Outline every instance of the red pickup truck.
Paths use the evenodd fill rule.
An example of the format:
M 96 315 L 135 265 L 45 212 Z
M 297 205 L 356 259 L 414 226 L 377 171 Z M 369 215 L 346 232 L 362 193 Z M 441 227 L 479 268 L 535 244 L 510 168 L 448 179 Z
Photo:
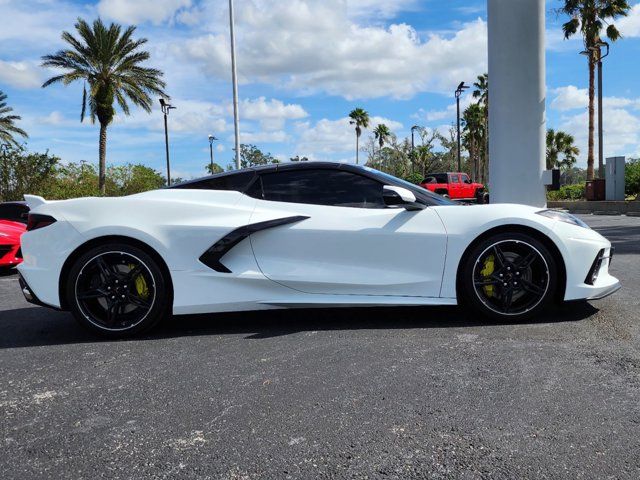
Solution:
M 467 173 L 453 172 L 439 173 L 428 174 L 424 180 L 420 184 L 422 187 L 446 197 L 454 200 L 475 201 L 478 203 L 488 203 L 489 195 L 486 191 L 483 184 L 472 182 Z

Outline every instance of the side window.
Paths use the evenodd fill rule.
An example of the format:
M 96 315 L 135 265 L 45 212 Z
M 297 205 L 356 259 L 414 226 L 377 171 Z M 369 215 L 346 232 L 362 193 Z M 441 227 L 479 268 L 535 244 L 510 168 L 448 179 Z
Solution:
M 450 176 L 452 184 L 453 183 L 459 183 L 459 177 L 456 173 L 456 175 L 452 175 Z
M 462 182 L 465 183 L 470 183 L 470 182 L 469 178 L 467 174 L 462 174 L 461 177 Z
M 438 174 L 434 175 L 435 179 L 436 179 L 436 183 L 441 183 L 445 184 L 448 183 L 448 179 L 446 174 Z
M 314 170 L 306 169 L 302 170 L 286 171 L 261 175 L 262 181 L 263 199 L 272 201 L 361 208 L 386 208 L 382 195 L 382 184 L 374 179 L 342 170 L 322 169 Z M 254 197 L 261 198 L 252 191 Z
M 225 174 L 191 182 L 188 182 L 171 187 L 171 188 L 194 189 L 217 190 L 227 190 L 244 191 L 247 186 L 255 175 L 254 172 L 249 172 Z

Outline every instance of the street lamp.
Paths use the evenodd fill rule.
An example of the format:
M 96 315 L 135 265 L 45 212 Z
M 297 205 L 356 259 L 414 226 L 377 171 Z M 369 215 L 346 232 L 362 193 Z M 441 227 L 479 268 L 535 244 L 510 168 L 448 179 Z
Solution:
M 461 164 L 461 146 L 460 123 L 460 97 L 464 90 L 469 88 L 469 86 L 466 86 L 463 80 L 458 86 L 454 93 L 455 94 L 457 111 L 457 151 L 458 171 L 462 171 Z
M 234 120 L 235 138 L 235 149 L 236 169 L 240 169 L 241 164 L 240 161 L 240 151 L 239 128 L 238 99 L 237 73 L 236 68 L 235 42 L 234 25 L 234 21 L 233 0 L 229 0 L 229 10 L 230 32 L 231 60 L 232 73 L 233 95 Z
M 211 174 L 214 174 L 214 167 L 213 152 L 213 148 L 212 146 L 214 141 L 218 139 L 215 136 L 210 134 L 208 137 L 209 142 L 210 146 L 210 160 Z
M 415 125 L 411 127 L 411 151 L 413 152 L 415 147 L 414 140 L 414 131 L 421 128 L 420 126 L 416 125 Z
M 165 142 L 166 152 L 167 174 L 167 186 L 170 186 L 171 182 L 170 175 L 170 166 L 169 151 L 168 134 L 167 117 L 169 110 L 177 108 L 164 101 L 164 98 L 160 98 L 159 100 L 164 117 Z

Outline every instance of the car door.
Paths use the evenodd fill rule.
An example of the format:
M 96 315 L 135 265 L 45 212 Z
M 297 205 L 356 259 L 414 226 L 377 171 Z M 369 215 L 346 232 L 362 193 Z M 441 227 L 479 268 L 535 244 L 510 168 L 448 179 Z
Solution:
M 453 199 L 461 198 L 462 194 L 460 181 L 459 174 L 455 173 L 451 173 L 449 176 L 449 187 L 450 197 Z
M 439 217 L 432 208 L 416 211 L 386 207 L 382 198 L 382 183 L 369 177 L 338 169 L 307 169 L 261 175 L 258 193 L 252 192 L 259 199 L 251 219 L 251 224 L 279 218 L 291 218 L 293 223 L 259 231 L 251 235 L 251 243 L 258 264 L 265 277 L 286 286 L 306 293 L 350 295 L 386 295 L 435 297 L 439 295 L 446 251 L 446 233 Z
M 468 175 L 464 173 L 460 175 L 461 184 L 460 182 L 461 188 L 462 199 L 463 198 L 471 198 L 474 196 L 473 193 L 473 188 L 471 184 L 471 182 Z

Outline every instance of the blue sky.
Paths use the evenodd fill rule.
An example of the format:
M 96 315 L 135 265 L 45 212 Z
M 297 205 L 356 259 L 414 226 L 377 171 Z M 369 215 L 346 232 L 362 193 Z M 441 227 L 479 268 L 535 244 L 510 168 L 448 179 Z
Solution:
M 315 159 L 354 161 L 354 134 L 345 116 L 356 106 L 367 109 L 375 123 L 385 122 L 398 137 L 407 136 L 414 123 L 444 132 L 455 118 L 452 91 L 461 80 L 471 83 L 487 68 L 486 1 L 399 0 L 394 2 L 378 0 L 235 0 L 242 143 L 252 143 L 284 160 L 299 154 Z M 215 151 L 216 161 L 225 167 L 232 159 L 233 134 L 227 0 L 102 0 L 95 2 L 52 0 L 0 0 L 3 24 L 0 34 L 0 85 L 30 136 L 28 147 L 33 150 L 48 150 L 66 161 L 96 161 L 98 126 L 79 122 L 82 83 L 39 88 L 43 81 L 54 72 L 39 67 L 39 58 L 64 46 L 59 36 L 62 30 L 72 31 L 77 17 L 138 25 L 137 35 L 147 37 L 152 65 L 166 72 L 167 90 L 178 109 L 171 112 L 169 123 L 173 174 L 185 177 L 202 175 L 209 156 L 207 136 L 210 132 L 220 138 Z M 634 91 L 640 68 L 636 63 L 640 47 L 640 4 L 634 1 L 631 15 L 618 23 L 625 38 L 613 45 L 605 66 L 605 155 L 640 156 L 640 96 Z M 560 1 L 547 1 L 547 126 L 572 132 L 582 150 L 580 164 L 585 164 L 587 60 L 577 53 L 582 49 L 580 39 L 563 41 L 560 26 L 562 20 L 554 12 Z M 164 172 L 164 136 L 159 106 L 150 114 L 135 109 L 129 118 L 119 114 L 109 130 L 108 163 L 141 162 Z

